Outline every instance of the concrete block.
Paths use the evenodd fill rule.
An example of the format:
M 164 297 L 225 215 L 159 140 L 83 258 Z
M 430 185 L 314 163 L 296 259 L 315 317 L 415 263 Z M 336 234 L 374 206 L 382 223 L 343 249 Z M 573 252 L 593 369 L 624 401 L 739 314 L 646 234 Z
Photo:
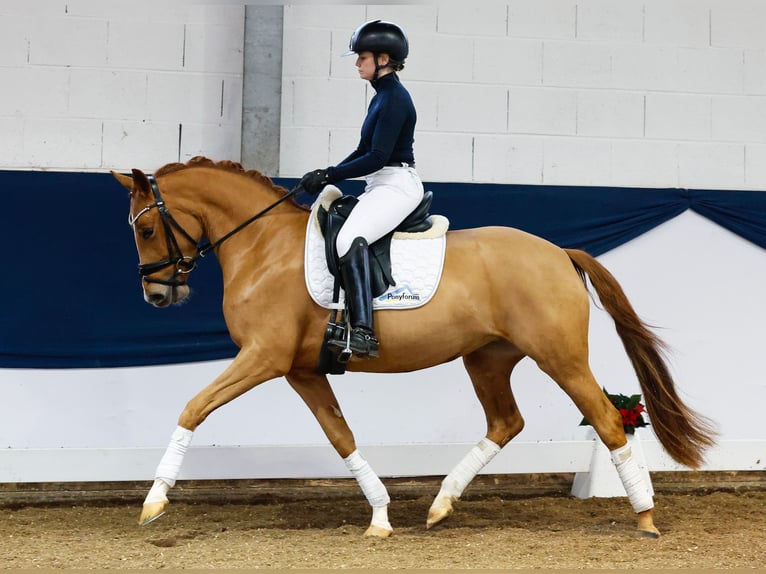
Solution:
M 548 137 L 544 142 L 543 184 L 554 185 L 597 185 L 601 186 L 610 184 L 611 142 L 604 139 L 576 138 L 562 138 Z
M 526 0 L 510 0 L 508 4 L 508 28 L 510 37 L 561 39 L 574 39 L 576 34 L 577 12 L 577 2 L 573 0 L 537 0 L 533 2 Z
M 358 26 L 370 19 L 367 15 L 366 6 L 360 5 L 351 6 L 346 5 L 311 4 L 299 4 L 285 5 L 284 12 L 284 24 L 285 30 L 292 28 L 302 29 L 313 28 L 327 28 L 331 25 L 332 29 L 347 30 L 347 40 Z
M 423 81 L 471 82 L 473 78 L 473 48 L 474 40 L 467 37 L 450 36 L 435 34 L 423 34 L 418 36 L 419 47 L 417 51 L 413 51 L 407 61 L 407 76 Z
M 688 47 L 708 47 L 710 42 L 710 8 L 707 3 L 696 0 L 675 0 L 671 2 L 664 0 L 655 0 L 644 3 L 644 41 L 648 43 Z
M 417 119 L 416 132 L 421 130 L 426 131 L 436 131 L 438 128 L 438 108 L 439 96 L 443 90 L 442 85 L 426 82 L 410 81 L 406 78 L 404 73 L 402 73 L 402 80 L 409 92 L 413 100 L 417 113 Z
M 147 75 L 147 99 L 148 119 L 156 121 L 167 121 L 174 122 L 193 121 L 204 123 L 221 121 L 227 82 L 226 77 L 203 74 L 161 72 L 149 71 Z M 239 88 L 239 95 L 241 99 L 241 83 L 236 83 Z
M 511 87 L 509 91 L 509 131 L 513 133 L 567 135 L 575 135 L 577 126 L 577 92 L 573 90 L 557 88 L 523 88 Z
M 212 5 L 200 3 L 184 3 L 173 5 L 173 3 L 168 3 L 168 10 L 175 8 L 175 10 L 186 9 L 185 20 L 188 24 L 198 22 L 210 25 L 235 26 L 243 25 L 245 16 L 245 6 L 249 3 L 243 2 L 228 2 L 216 3 Z M 152 7 L 156 6 L 156 2 L 152 1 Z
M 417 156 L 417 166 L 418 172 L 423 181 L 439 181 L 450 182 L 459 181 L 468 182 L 472 181 L 473 149 L 474 138 L 469 134 L 429 132 L 423 132 L 416 134 Z
M 581 40 L 596 41 L 639 42 L 643 41 L 643 4 L 639 2 L 615 2 L 611 0 L 588 0 L 577 3 L 577 38 Z
M 150 172 L 170 162 L 179 161 L 179 123 L 173 122 L 118 121 L 103 121 L 103 138 L 102 167 L 106 169 L 129 170 L 135 167 Z
M 224 77 L 222 80 L 222 102 L 220 120 L 223 124 L 241 126 L 243 113 L 243 78 L 238 76 L 236 77 Z
M 46 117 L 51 118 L 68 116 L 69 70 L 64 68 L 30 67 L 23 68 L 7 68 L 2 71 L 2 77 L 3 89 L 0 89 L 0 115 L 6 116 L 33 117 Z M 8 86 L 15 86 L 17 89 L 8 89 Z
M 665 187 L 678 187 L 678 144 L 671 142 L 665 142 L 650 140 L 614 140 L 611 145 L 611 185 L 630 187 L 646 187 L 650 188 Z
M 282 95 L 291 97 L 291 102 L 283 99 L 282 108 L 290 108 L 292 115 L 292 122 L 284 125 L 298 127 L 312 126 L 339 127 L 349 127 L 360 126 L 366 114 L 367 107 L 365 85 L 358 80 L 332 79 L 297 79 L 291 83 L 290 92 Z
M 308 171 L 317 167 L 331 165 L 339 159 L 329 157 L 329 129 L 318 127 L 287 127 L 283 125 L 280 135 L 280 177 L 299 177 Z
M 766 143 L 766 98 L 760 97 L 728 96 L 714 96 L 712 100 L 711 113 L 711 131 L 712 139 L 718 141 L 743 142 L 753 142 Z
M 244 40 L 244 21 L 228 24 L 190 23 L 185 25 L 185 42 L 183 67 L 187 70 L 194 71 L 232 74 L 241 76 L 243 72 Z
M 644 93 L 632 92 L 597 90 L 579 91 L 577 98 L 577 135 L 605 137 L 642 137 L 644 129 Z
M 542 56 L 543 46 L 541 40 L 524 40 L 501 38 L 477 38 L 474 47 L 473 82 L 507 85 L 540 85 L 542 81 Z
M 739 0 L 735 2 L 716 1 L 711 5 L 710 41 L 712 46 L 719 47 L 731 47 L 753 49 L 766 49 L 766 36 L 764 32 L 764 22 L 766 22 L 766 4 L 756 0 Z
M 342 161 L 356 149 L 359 143 L 360 133 L 360 129 L 345 128 L 340 129 L 331 129 L 329 135 L 329 161 L 328 165 L 336 165 Z M 306 166 L 305 172 L 318 166 Z M 415 152 L 417 160 L 417 141 L 415 144 Z
M 612 87 L 616 89 L 666 91 L 677 91 L 679 70 L 678 48 L 656 45 L 634 45 L 614 44 L 611 49 L 612 59 Z
M 692 92 L 742 94 L 744 85 L 744 52 L 738 49 L 715 48 L 701 49 L 681 48 L 679 52 L 679 69 L 678 90 Z
M 62 169 L 97 169 L 101 164 L 101 121 L 80 119 L 43 119 L 31 118 L 24 121 L 23 147 L 24 151 L 24 165 L 28 167 Z
M 744 93 L 761 95 L 766 94 L 766 50 L 749 50 L 744 52 Z
M 420 3 L 416 4 L 405 4 L 367 5 L 366 18 L 370 20 L 379 19 L 395 22 L 404 29 L 410 43 L 411 51 L 417 51 L 420 45 L 420 37 L 423 32 L 432 33 L 437 32 L 438 15 L 440 8 L 437 3 Z M 353 30 L 349 30 L 345 43 L 348 44 L 348 40 Z
M 42 17 L 51 15 L 56 16 L 64 16 L 67 12 L 67 6 L 70 2 L 66 0 L 38 0 L 31 2 L 28 0 L 4 0 L 0 5 L 0 15 L 5 16 L 18 16 L 16 15 Z
M 29 35 L 29 63 L 35 65 L 84 66 L 104 66 L 107 61 L 107 44 L 108 26 L 106 21 L 66 17 L 59 18 L 43 18 L 30 21 Z
M 29 36 L 28 31 L 29 25 L 26 18 L 10 17 L 3 17 L 0 21 L 0 66 L 15 66 L 26 65 L 29 53 Z
M 184 56 L 184 22 L 172 23 L 150 21 L 144 22 L 139 26 L 134 22 L 114 20 L 109 22 L 108 61 L 110 67 L 131 68 L 137 68 L 151 70 L 183 70 Z
M 227 124 L 212 124 L 184 123 L 182 126 L 180 142 L 180 161 L 185 162 L 196 156 L 202 155 L 217 161 L 224 160 L 240 161 L 241 143 L 241 131 L 237 125 Z
M 507 131 L 508 125 L 508 90 L 503 87 L 474 85 L 460 85 L 456 84 L 445 90 L 439 95 L 438 124 L 440 131 L 479 133 L 502 133 Z
M 611 87 L 612 81 L 612 57 L 610 45 L 606 44 L 552 41 L 545 41 L 543 47 L 543 84 L 547 86 L 604 88 Z
M 679 144 L 679 186 L 687 188 L 716 189 L 739 189 L 745 184 L 744 169 L 745 145 L 737 143 L 699 143 L 683 142 Z
M 20 118 L 6 117 L 0 117 L 0 132 L 3 136 L 0 140 L 0 169 L 14 168 L 22 165 L 24 156 L 23 142 L 24 126 L 24 120 Z
M 438 18 L 437 31 L 442 34 L 458 35 L 489 36 L 506 36 L 507 30 L 507 8 L 505 4 L 497 2 L 471 3 L 460 3 L 442 3 L 438 9 Z
M 646 99 L 645 137 L 655 139 L 696 140 L 709 140 L 711 136 L 711 100 L 709 96 L 701 95 L 661 93 L 648 93 Z
M 104 2 L 100 0 L 68 0 L 66 4 L 66 14 L 70 16 L 108 20 L 130 21 L 136 24 L 136 32 L 139 33 L 139 23 L 148 21 L 157 22 L 165 22 L 188 21 L 190 9 L 179 2 L 167 2 L 159 3 L 146 0 L 136 0 L 128 2 Z
M 82 118 L 125 119 L 140 120 L 148 117 L 147 96 L 147 73 L 139 71 L 96 69 L 72 69 L 70 73 L 69 95 L 69 116 Z
M 751 189 L 766 190 L 766 145 L 762 144 L 747 144 L 745 147 L 745 187 Z
M 542 138 L 504 135 L 476 135 L 474 145 L 474 166 L 473 181 L 492 183 L 534 184 L 542 184 L 543 162 L 543 142 Z
M 283 47 L 283 77 L 288 79 L 309 77 L 326 79 L 331 74 L 331 64 L 343 52 L 333 53 L 332 38 L 332 31 L 323 29 L 308 29 L 300 30 L 293 28 L 286 28 L 284 32 Z M 342 62 L 349 65 L 345 68 L 351 68 L 358 79 L 358 74 L 353 64 L 354 58 L 344 58 Z

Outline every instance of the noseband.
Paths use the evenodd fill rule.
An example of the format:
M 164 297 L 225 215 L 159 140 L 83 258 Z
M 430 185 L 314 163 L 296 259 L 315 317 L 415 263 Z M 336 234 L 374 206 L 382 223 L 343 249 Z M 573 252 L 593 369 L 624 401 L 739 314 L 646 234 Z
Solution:
M 143 208 L 134 216 L 129 213 L 128 222 L 132 227 L 141 216 L 154 208 L 158 209 L 164 230 L 168 254 L 167 258 L 160 261 L 138 265 L 139 274 L 147 283 L 156 283 L 175 287 L 186 283 L 178 277 L 187 275 L 196 268 L 198 260 L 202 258 L 229 238 L 263 215 L 284 201 L 293 196 L 303 187 L 299 184 L 284 196 L 260 212 L 253 216 L 213 243 L 200 244 L 186 232 L 169 211 L 162 197 L 156 179 L 150 174 L 147 178 L 151 186 L 154 198 L 154 203 Z M 174 228 L 186 239 L 197 246 L 197 250 L 194 256 L 184 255 L 180 248 L 174 232 Z M 171 278 L 167 280 L 151 278 L 149 275 L 174 265 L 175 269 Z

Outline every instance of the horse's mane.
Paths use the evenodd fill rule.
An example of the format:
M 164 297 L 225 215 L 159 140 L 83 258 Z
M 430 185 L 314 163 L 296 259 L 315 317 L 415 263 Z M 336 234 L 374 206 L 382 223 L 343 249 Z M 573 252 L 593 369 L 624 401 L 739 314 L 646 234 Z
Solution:
M 281 196 L 287 195 L 288 191 L 287 189 L 274 183 L 271 178 L 256 170 L 247 170 L 238 162 L 228 160 L 214 161 L 203 156 L 195 156 L 185 163 L 175 162 L 169 163 L 161 167 L 155 171 L 154 176 L 158 177 L 181 170 L 198 167 L 204 167 L 218 169 L 232 173 L 236 173 L 249 178 L 257 182 L 274 191 Z M 305 210 L 311 210 L 308 206 L 298 203 L 294 197 L 290 199 L 294 205 Z

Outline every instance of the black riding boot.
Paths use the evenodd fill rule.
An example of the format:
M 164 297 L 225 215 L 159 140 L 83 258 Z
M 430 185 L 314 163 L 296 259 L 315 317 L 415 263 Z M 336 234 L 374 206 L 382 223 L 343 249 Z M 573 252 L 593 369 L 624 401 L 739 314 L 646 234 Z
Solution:
M 364 238 L 357 236 L 347 254 L 340 258 L 339 267 L 345 293 L 350 322 L 352 326 L 349 345 L 354 355 L 361 357 L 378 357 L 378 342 L 373 330 L 372 291 L 371 293 L 368 244 Z M 331 345 L 345 347 L 345 343 L 340 341 L 330 341 Z

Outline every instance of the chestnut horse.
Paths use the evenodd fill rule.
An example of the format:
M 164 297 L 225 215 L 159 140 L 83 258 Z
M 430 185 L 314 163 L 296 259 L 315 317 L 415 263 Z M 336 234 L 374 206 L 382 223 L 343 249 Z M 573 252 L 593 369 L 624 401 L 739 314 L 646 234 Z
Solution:
M 687 407 L 679 397 L 663 357 L 663 345 L 637 315 L 614 277 L 594 258 L 581 250 L 563 249 L 529 233 L 504 226 L 448 231 L 442 280 L 430 303 L 416 309 L 375 311 L 375 324 L 381 343 L 379 359 L 350 359 L 347 370 L 391 373 L 421 370 L 461 357 L 486 416 L 487 434 L 445 478 L 427 516 L 427 528 L 449 516 L 466 486 L 503 446 L 521 431 L 524 424 L 509 383 L 514 366 L 527 355 L 565 391 L 609 449 L 637 517 L 639 534 L 657 538 L 651 493 L 631 455 L 620 416 L 594 378 L 588 360 L 589 295 L 587 277 L 610 315 L 636 372 L 654 431 L 665 450 L 679 463 L 696 468 L 702 463 L 704 450 L 714 443 L 710 423 Z M 304 247 L 309 211 L 261 173 L 245 170 L 237 163 L 195 158 L 186 164 L 167 164 L 150 177 L 135 168 L 131 176 L 112 173 L 130 192 L 130 216 L 140 261 L 144 299 L 157 308 L 180 303 L 189 295 L 188 279 L 202 251 L 213 250 L 219 260 L 224 282 L 223 312 L 230 335 L 240 350 L 227 369 L 186 404 L 147 496 L 139 522 L 144 525 L 164 513 L 192 434 L 211 412 L 265 381 L 283 376 L 306 403 L 338 454 L 343 458 L 372 507 L 372 521 L 365 535 L 385 537 L 392 533 L 387 511 L 389 500 L 385 486 L 359 452 L 326 376 L 315 371 L 329 312 L 312 301 L 304 279 Z M 203 236 L 213 243 L 206 248 L 197 246 Z

